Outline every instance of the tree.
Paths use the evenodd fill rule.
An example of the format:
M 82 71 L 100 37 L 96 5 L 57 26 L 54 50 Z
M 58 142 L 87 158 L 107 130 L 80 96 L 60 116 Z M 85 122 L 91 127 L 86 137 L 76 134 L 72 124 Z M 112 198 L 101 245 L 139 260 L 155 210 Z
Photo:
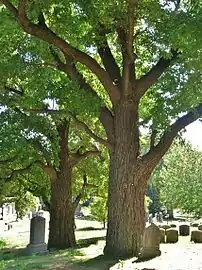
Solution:
M 201 203 L 202 181 L 201 167 L 202 165 L 202 153 L 197 150 L 192 148 L 190 144 L 186 142 L 176 142 L 164 157 L 163 160 L 163 165 L 158 175 L 152 179 L 154 185 L 158 186 L 160 190 L 160 196 L 162 203 L 166 205 L 169 209 L 180 209 L 185 212 L 197 215 L 201 215 L 202 213 Z
M 2 8 L 2 14 L 10 14 L 3 23 L 10 25 L 13 18 L 25 33 L 38 38 L 38 43 L 51 48 L 53 60 L 50 64 L 46 53 L 41 52 L 39 61 L 41 65 L 51 64 L 53 68 L 59 70 L 78 83 L 81 88 L 86 90 L 85 95 L 89 92 L 98 100 L 102 99 L 100 110 L 100 119 L 106 132 L 107 139 L 96 138 L 109 149 L 110 160 L 108 198 L 108 224 L 105 254 L 117 257 L 128 255 L 137 255 L 141 246 L 145 222 L 144 201 L 148 181 L 155 167 L 171 145 L 173 140 L 180 130 L 192 122 L 198 119 L 202 112 L 201 97 L 201 20 L 202 16 L 200 6 L 196 2 L 184 1 L 169 2 L 151 0 L 147 1 L 123 0 L 116 1 L 110 0 L 107 4 L 99 0 L 91 1 L 34 1 L 18 0 L 13 4 L 7 0 L 0 0 L 6 9 Z M 149 128 L 151 141 L 150 148 L 146 153 L 141 153 L 140 128 L 144 124 Z M 94 139 L 96 133 L 92 132 Z
M 93 200 L 93 202 L 90 209 L 91 209 L 91 213 L 97 221 L 102 222 L 103 226 L 103 228 L 105 228 L 107 219 L 107 199 L 102 197 L 95 197 Z
M 7 184 L 18 180 L 21 186 L 35 194 L 37 193 L 45 199 L 46 205 L 50 195 L 49 207 L 50 215 L 49 236 L 49 240 L 48 244 L 49 248 L 65 248 L 74 246 L 76 244 L 74 230 L 74 212 L 78 203 L 87 187 L 92 186 L 84 179 L 81 190 L 75 195 L 76 199 L 72 203 L 73 191 L 72 170 L 80 162 L 90 156 L 101 156 L 100 152 L 88 137 L 86 138 L 84 133 L 78 132 L 77 128 L 70 125 L 71 119 L 65 115 L 63 117 L 59 110 L 53 112 L 53 116 L 47 109 L 32 109 L 28 108 L 28 96 L 30 103 L 29 89 L 25 88 L 23 96 L 23 106 L 20 102 L 21 98 L 14 99 L 13 89 L 9 89 L 9 97 L 4 92 L 1 97 L 1 101 L 5 106 L 5 99 L 7 108 L 1 114 L 1 141 L 2 155 L 7 151 L 7 158 L 2 159 L 1 164 L 4 168 L 1 182 Z M 27 179 L 21 175 L 28 174 L 32 176 Z M 48 177 L 50 184 L 45 184 Z M 6 137 L 8 142 L 2 140 Z M 22 201 L 18 201 L 18 205 L 22 203 Z M 42 180 L 43 185 L 39 184 Z M 46 187 L 45 193 L 43 187 Z M 46 192 L 50 189 L 50 193 Z

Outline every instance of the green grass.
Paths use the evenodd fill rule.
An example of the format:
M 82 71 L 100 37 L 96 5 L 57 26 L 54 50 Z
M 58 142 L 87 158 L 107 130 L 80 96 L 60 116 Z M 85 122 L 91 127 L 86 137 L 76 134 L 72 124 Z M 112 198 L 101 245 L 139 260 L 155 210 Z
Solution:
M 81 262 L 84 255 L 79 249 L 73 249 L 63 250 L 48 254 L 34 255 L 30 256 L 26 256 L 23 254 L 24 250 L 25 249 L 3 249 L 0 253 L 0 268 L 1 270 L 5 269 L 14 270 L 23 270 L 50 269 L 56 269 L 56 268 L 61 266 L 62 265 L 63 267 L 69 264 L 70 263 Z
M 0 250 L 5 248 L 9 245 L 8 244 L 4 239 L 0 239 Z

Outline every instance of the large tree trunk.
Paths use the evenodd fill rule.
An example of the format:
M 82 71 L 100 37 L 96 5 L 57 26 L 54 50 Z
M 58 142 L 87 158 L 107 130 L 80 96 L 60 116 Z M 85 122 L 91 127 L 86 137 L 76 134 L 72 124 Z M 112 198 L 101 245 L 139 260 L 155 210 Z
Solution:
M 75 235 L 74 228 L 74 208 L 72 202 L 72 168 L 69 155 L 68 148 L 68 133 L 69 121 L 63 120 L 59 126 L 58 124 L 59 144 L 60 148 L 59 155 L 60 161 L 58 170 L 52 174 L 51 189 L 51 196 L 50 215 L 49 232 L 49 236 L 48 247 L 51 248 L 62 249 L 72 247 L 76 245 Z
M 72 205 L 72 199 L 69 181 L 63 176 L 60 177 L 58 177 L 56 181 L 52 182 L 51 187 L 51 199 L 50 216 L 49 231 L 49 235 L 48 248 L 63 249 L 76 246 L 74 227 L 74 211 Z
M 110 155 L 110 167 L 109 186 L 108 209 L 108 222 L 106 244 L 104 251 L 105 255 L 116 257 L 124 257 L 133 255 L 137 255 L 141 245 L 145 224 L 145 216 L 144 199 L 146 191 L 147 183 L 149 176 L 148 169 L 143 167 L 143 165 L 138 157 L 139 153 L 138 135 L 138 131 L 136 127 L 136 122 L 137 116 L 134 107 L 128 103 L 120 106 L 115 112 L 115 119 L 114 123 L 115 129 L 115 141 L 114 150 Z

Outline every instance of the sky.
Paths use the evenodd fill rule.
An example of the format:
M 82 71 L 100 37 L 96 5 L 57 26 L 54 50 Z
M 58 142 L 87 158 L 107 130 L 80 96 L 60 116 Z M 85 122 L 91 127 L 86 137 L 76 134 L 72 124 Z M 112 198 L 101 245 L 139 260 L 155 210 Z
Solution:
M 186 134 L 185 132 L 184 137 L 192 143 L 193 147 L 195 147 L 202 151 L 202 122 L 201 122 L 198 120 L 186 127 Z

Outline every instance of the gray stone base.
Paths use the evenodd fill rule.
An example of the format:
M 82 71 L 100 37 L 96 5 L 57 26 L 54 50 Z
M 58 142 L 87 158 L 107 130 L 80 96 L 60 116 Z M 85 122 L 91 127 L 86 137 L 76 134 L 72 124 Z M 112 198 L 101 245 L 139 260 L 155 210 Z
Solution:
M 28 244 L 25 250 L 25 253 L 26 255 L 39 254 L 47 253 L 48 252 L 47 247 L 48 246 L 44 243 L 42 243 L 37 245 L 35 244 Z

